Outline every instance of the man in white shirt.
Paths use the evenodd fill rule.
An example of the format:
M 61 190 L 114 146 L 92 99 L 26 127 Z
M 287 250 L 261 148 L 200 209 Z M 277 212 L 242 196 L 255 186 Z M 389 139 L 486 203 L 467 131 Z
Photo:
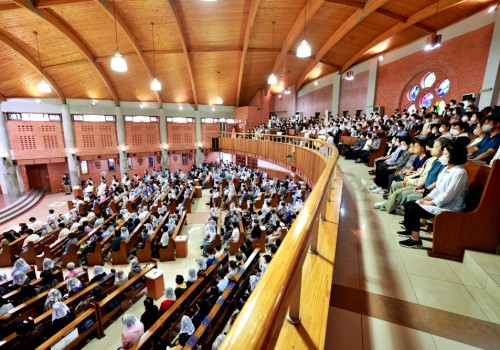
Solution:
M 218 273 L 219 280 L 217 286 L 218 289 L 220 293 L 224 292 L 224 291 L 227 287 L 229 283 L 229 281 L 225 274 L 224 270 L 219 270 Z
M 34 242 L 41 238 L 40 237 L 37 233 L 36 235 L 32 229 L 28 229 L 27 231 L 28 235 L 29 236 L 25 238 L 23 245 L 23 249 L 27 247 L 29 242 Z
M 49 211 L 49 215 L 47 218 L 47 224 L 48 224 L 54 229 L 57 227 L 58 223 L 57 217 L 56 217 L 54 209 L 50 209 Z
M 40 220 L 38 220 L 34 217 L 29 218 L 30 224 L 27 226 L 31 229 L 36 232 L 38 230 L 43 228 L 43 222 Z

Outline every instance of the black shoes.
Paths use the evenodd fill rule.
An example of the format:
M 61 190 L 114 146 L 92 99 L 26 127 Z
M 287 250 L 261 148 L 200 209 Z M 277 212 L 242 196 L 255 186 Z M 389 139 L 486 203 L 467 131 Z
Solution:
M 397 234 L 402 237 L 411 237 L 411 232 L 410 232 L 406 230 L 402 231 L 398 231 Z
M 413 238 L 409 238 L 409 239 L 401 241 L 399 243 L 402 247 L 409 248 L 419 249 L 423 248 L 422 241 L 420 240 L 417 241 L 412 239 Z

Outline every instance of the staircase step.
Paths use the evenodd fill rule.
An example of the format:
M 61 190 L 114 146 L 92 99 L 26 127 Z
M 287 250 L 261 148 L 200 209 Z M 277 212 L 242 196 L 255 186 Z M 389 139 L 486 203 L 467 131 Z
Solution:
M 44 194 L 44 190 L 40 190 L 32 190 L 28 195 L 24 201 L 15 207 L 10 209 L 7 214 L 2 215 L 0 218 L 0 224 L 2 224 L 9 221 L 22 214 L 26 212 L 36 205 L 42 198 Z
M 41 190 L 35 189 L 37 190 L 31 190 L 26 196 L 25 195 L 21 201 L 17 201 L 14 206 L 14 204 L 6 208 L 2 214 L 0 214 L 0 221 L 3 221 L 5 217 L 9 217 L 14 213 L 19 212 L 19 210 L 23 210 L 24 206 L 32 201 Z

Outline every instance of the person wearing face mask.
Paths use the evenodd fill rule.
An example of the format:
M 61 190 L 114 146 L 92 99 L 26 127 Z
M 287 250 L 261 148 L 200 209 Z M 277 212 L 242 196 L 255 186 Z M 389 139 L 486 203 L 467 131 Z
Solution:
M 471 142 L 467 145 L 467 148 L 468 150 L 474 147 L 482 141 L 482 139 L 487 135 L 485 134 L 487 133 L 483 132 L 482 127 L 483 123 L 478 123 L 472 132 L 475 138 L 473 138 Z
M 430 132 L 429 137 L 429 139 L 433 140 L 437 139 L 441 137 L 441 133 L 439 132 L 439 128 L 440 128 L 439 124 L 431 124 Z
M 470 140 L 467 132 L 466 131 L 469 127 L 468 123 L 464 122 L 461 121 L 453 125 L 450 131 L 450 132 L 453 137 L 452 142 L 455 144 L 460 144 L 465 147 L 470 143 Z
M 405 126 L 402 122 L 398 122 L 397 126 L 398 128 L 398 133 L 397 131 L 396 136 L 401 137 L 406 137 L 408 134 L 407 130 L 405 130 Z
M 477 125 L 478 125 L 480 121 L 482 116 L 481 113 L 477 112 L 471 115 L 469 124 L 470 126 L 468 132 L 472 133 L 475 129 Z
M 445 122 L 444 123 L 443 122 L 439 128 L 439 132 L 441 135 L 441 137 L 446 137 L 450 139 L 450 141 L 453 137 L 450 132 L 450 128 L 451 126 L 449 123 Z
M 450 140 L 446 138 L 441 138 L 432 142 L 427 145 L 432 146 L 430 150 L 431 157 L 426 161 L 421 171 L 406 177 L 403 182 L 395 182 L 391 188 L 390 197 L 382 204 L 389 213 L 396 211 L 396 214 L 402 214 L 396 210 L 399 207 L 403 208 L 406 203 L 410 201 L 415 201 L 423 197 L 424 193 L 428 193 L 434 188 L 438 175 L 445 167 L 438 159 L 438 158 L 442 156 L 443 150 L 450 142 Z
M 475 147 L 469 148 L 468 153 L 471 161 L 482 161 L 489 162 L 496 152 L 500 145 L 500 114 L 489 115 L 482 128 L 482 131 L 487 134 Z
M 402 247 L 411 248 L 423 248 L 422 241 L 420 237 L 420 221 L 422 218 L 426 219 L 445 211 L 450 211 L 459 212 L 465 210 L 465 198 L 468 186 L 468 178 L 467 173 L 463 166 L 467 160 L 466 148 L 460 145 L 449 144 L 444 150 L 443 155 L 438 159 L 446 167 L 438 176 L 435 188 L 426 196 L 415 202 L 408 202 L 405 207 L 404 224 L 405 230 L 397 232 L 399 236 L 408 238 L 399 242 Z

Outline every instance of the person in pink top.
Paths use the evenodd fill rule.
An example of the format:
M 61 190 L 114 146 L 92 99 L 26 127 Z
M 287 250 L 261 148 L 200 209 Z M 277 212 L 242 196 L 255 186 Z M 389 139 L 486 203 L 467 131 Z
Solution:
M 72 262 L 71 262 L 67 264 L 66 268 L 67 268 L 69 272 L 65 279 L 66 280 L 68 280 L 72 278 L 77 277 L 79 271 L 75 269 L 75 264 Z
M 144 327 L 143 323 L 138 320 L 135 316 L 130 314 L 125 314 L 122 321 L 124 328 L 122 335 L 122 345 L 121 349 L 126 350 L 130 349 L 141 337 L 144 333 Z

